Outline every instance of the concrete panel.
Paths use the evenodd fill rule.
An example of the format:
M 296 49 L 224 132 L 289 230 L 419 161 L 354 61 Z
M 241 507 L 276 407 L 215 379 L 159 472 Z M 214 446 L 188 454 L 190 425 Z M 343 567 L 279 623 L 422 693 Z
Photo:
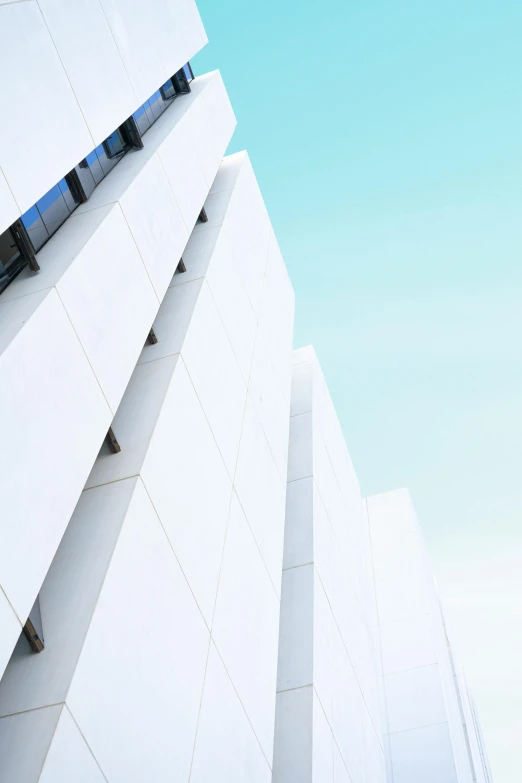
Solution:
M 289 428 L 289 405 L 282 392 L 261 332 L 258 329 L 252 361 L 248 391 L 260 421 L 272 454 L 282 480 L 286 482 L 287 475 Z
M 389 729 L 391 733 L 442 723 L 446 721 L 446 711 L 438 665 L 411 669 L 386 676 L 385 681 Z
M 279 474 L 262 428 L 251 402 L 247 399 L 236 472 L 235 485 L 238 496 L 276 590 L 280 593 L 284 534 L 285 486 Z
M 20 216 L 20 212 L 2 171 L 0 169 L 0 234 L 15 221 Z
M 156 29 L 163 23 L 160 14 L 161 3 L 157 0 L 152 0 L 146 4 L 136 0 L 100 0 L 105 15 L 137 98 L 137 107 L 144 101 L 172 75 L 165 72 L 156 47 Z
M 209 114 L 218 141 L 222 148 L 225 149 L 231 136 L 236 124 L 236 119 L 231 105 L 221 76 L 218 72 L 209 89 L 202 94 L 202 100 Z
M 231 494 L 231 483 L 214 438 L 184 364 L 178 363 L 142 468 L 141 475 L 182 568 L 206 620 L 210 624 L 213 612 Z
M 291 482 L 287 485 L 285 521 L 284 553 L 283 568 L 288 569 L 314 562 L 314 521 L 313 514 L 314 510 L 313 501 L 314 486 L 312 477 L 302 479 Z
M 294 291 L 289 285 L 276 285 L 273 278 L 266 276 L 264 284 L 261 309 L 259 316 L 259 324 L 284 396 L 290 401 L 291 375 L 291 353 L 293 334 L 294 306 Z
M 197 279 L 200 279 L 207 275 L 208 268 L 221 233 L 219 226 L 212 229 L 208 229 L 203 231 L 198 230 L 206 224 L 197 224 L 194 228 L 183 254 L 183 260 L 186 267 L 186 272 L 174 275 L 170 285 L 175 287 Z
M 37 3 L 23 2 L 0 6 L 0 27 L 4 33 L 0 56 L 0 72 L 10 76 L 2 82 L 2 104 L 11 108 L 9 122 L 3 122 L 0 129 L 0 165 L 21 211 L 25 212 L 62 177 L 75 166 L 94 145 L 81 111 Z M 31 85 L 31 112 L 38 120 L 37 140 L 34 123 L 27 122 L 27 85 Z M 15 61 L 18 67 L 11 67 Z
M 185 123 L 186 127 L 186 135 L 185 146 L 191 150 L 207 183 L 207 189 L 210 190 L 216 174 L 217 169 L 216 160 L 223 156 L 223 142 L 217 137 L 207 109 L 203 101 L 203 96 L 207 90 L 212 90 L 212 86 L 218 79 L 218 73 L 202 93 L 201 99 L 195 102 L 191 110 L 187 115 Z M 231 105 L 226 100 L 224 105 Z
M 372 539 L 399 537 L 417 531 L 418 526 L 408 490 L 402 489 L 396 491 L 378 494 L 367 498 L 370 526 Z
M 403 574 L 407 571 L 412 572 L 422 570 L 425 564 L 424 556 L 418 532 L 414 531 L 396 537 L 372 539 L 373 561 L 376 580 Z
M 10 411 L 3 424 L 3 441 L 8 447 L 0 451 L 0 471 L 3 478 L 3 507 L 7 512 L 0 533 L 0 582 L 20 619 L 25 622 L 68 522 L 105 433 L 109 427 L 112 415 L 56 291 L 46 294 L 37 294 L 0 304 L 0 333 L 10 341 L 0 356 L 0 403 L 2 410 Z
M 220 232 L 213 251 L 210 265 L 208 269 L 207 280 L 209 286 L 245 382 L 248 382 L 253 354 L 257 323 L 241 277 L 237 271 L 227 237 L 224 232 Z M 286 456 L 285 458 L 285 475 L 286 473 Z M 186 253 L 184 259 L 187 264 Z
M 115 207 L 107 216 L 96 233 L 56 285 L 57 290 L 112 410 L 116 411 L 160 303 L 159 302 L 121 210 Z M 92 212 L 78 217 L 69 218 L 72 223 L 89 217 Z M 113 306 L 117 297 L 118 307 Z
M 234 493 L 232 500 L 219 583 L 212 632 L 213 639 L 266 756 L 271 759 L 273 747 L 279 623 L 279 601 L 238 500 Z
M 352 668 L 345 649 L 328 600 L 321 583 L 315 571 L 313 606 L 313 683 L 328 721 L 335 731 L 335 706 L 342 670 L 348 672 L 351 679 L 354 679 Z
M 20 637 L 0 685 L 0 715 L 39 709 L 44 705 L 61 703 L 65 701 L 119 535 L 136 486 L 136 477 L 125 481 L 115 482 L 82 494 L 62 539 L 39 593 L 40 607 L 45 634 L 45 654 L 33 655 L 24 636 Z
M 427 574 L 423 571 L 407 571 L 382 579 L 376 580 L 376 588 L 379 618 L 382 624 L 406 618 L 413 615 L 426 614 L 430 612 L 431 604 L 427 582 Z
M 299 783 L 312 783 L 312 772 L 314 739 L 313 728 L 313 709 L 314 699 L 313 686 L 309 686 L 277 693 L 274 754 L 272 783 L 288 783 L 288 781 L 299 781 Z
M 313 783 L 333 783 L 334 779 L 334 742 L 331 728 L 327 721 L 321 704 L 315 691 L 313 693 L 313 706 L 312 710 L 313 718 L 313 740 L 312 763 L 312 779 Z
M 181 285 L 177 285 L 168 289 L 154 322 L 154 330 L 158 340 L 157 344 L 144 346 L 138 364 L 143 364 L 181 353 L 186 336 L 195 311 L 196 305 L 204 283 L 204 279 L 200 278 Z
M 164 2 L 159 5 L 160 11 L 160 23 L 155 25 L 155 43 L 160 60 L 166 73 L 173 74 L 201 48 L 208 42 L 196 4 L 193 0 L 178 0 L 174 3 Z
M 189 588 L 142 483 L 138 479 L 78 663 L 67 699 L 67 703 L 87 742 L 109 780 L 123 778 L 131 783 L 146 780 L 186 781 L 189 772 L 203 682 L 209 635 Z
M 182 349 L 182 355 L 195 390 L 208 421 L 230 476 L 234 476 L 246 395 L 246 386 L 207 283 L 203 283 Z
M 73 215 L 49 241 L 38 255 L 41 271 L 36 276 L 25 269 L 2 295 L 4 301 L 55 286 L 57 291 L 112 410 L 116 411 L 135 364 L 159 306 L 159 302 L 121 209 L 117 204 Z
M 190 125 L 190 120 L 187 113 L 184 122 L 178 123 L 158 150 L 159 155 L 183 218 L 188 230 L 191 231 L 195 224 L 208 192 L 210 186 L 203 173 L 195 154 L 196 150 L 184 128 L 185 124 Z M 215 163 L 216 172 L 219 165 L 219 158 Z
M 434 642 L 432 615 L 421 615 L 390 623 L 381 626 L 381 640 L 384 675 L 413 668 L 430 665 L 437 662 L 437 653 Z
M 0 755 L 2 759 L 2 776 L 6 783 L 38 783 L 43 765 L 64 705 L 54 705 L 44 709 L 21 713 L 0 719 Z
M 268 761 L 263 752 L 231 681 L 213 644 L 211 644 L 205 679 L 205 683 L 191 774 L 191 783 L 206 783 L 210 780 L 221 783 L 271 783 L 271 769 Z
M 77 0 L 73 3 L 63 0 L 38 0 L 46 23 L 94 141 L 97 146 L 115 130 L 139 105 L 106 17 L 98 0 Z
M 334 742 L 333 753 L 334 779 L 334 783 L 352 783 L 351 779 L 340 752 L 336 744 Z
M 291 402 L 291 416 L 295 416 L 312 411 L 314 396 L 314 390 L 315 382 L 317 375 L 316 370 L 315 354 L 312 360 L 300 362 L 292 365 Z M 294 361 L 298 351 L 294 351 L 292 356 Z
M 188 233 L 164 170 L 158 156 L 154 155 L 134 178 L 131 184 L 119 197 L 119 203 L 159 300 L 162 301 L 188 240 Z M 137 156 L 129 156 L 129 160 Z
M 300 688 L 313 683 L 314 650 L 313 646 L 314 634 L 314 569 L 312 564 L 284 570 L 282 583 L 279 643 L 279 656 L 277 686 L 278 691 Z
M 453 757 L 451 742 L 447 723 L 441 724 L 390 735 L 394 783 L 453 783 L 457 783 L 457 777 Z
M 8 663 L 12 652 L 21 633 L 22 629 L 22 625 L 19 619 L 10 605 L 4 593 L 0 589 L 0 678 L 1 678 Z
M 293 481 L 302 479 L 313 475 L 314 467 L 312 444 L 313 444 L 313 417 L 311 412 L 295 416 L 290 418 L 288 466 L 287 479 L 289 483 Z
M 62 711 L 38 783 L 69 783 L 73 780 L 77 783 L 104 783 L 106 779 L 99 767 L 73 719 L 68 709 L 64 707 Z

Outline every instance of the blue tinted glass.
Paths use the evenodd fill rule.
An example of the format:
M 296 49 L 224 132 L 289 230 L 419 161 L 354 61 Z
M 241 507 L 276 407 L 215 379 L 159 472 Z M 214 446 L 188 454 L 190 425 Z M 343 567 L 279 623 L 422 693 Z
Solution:
M 173 100 L 176 96 L 176 95 L 171 78 L 159 89 L 162 94 L 164 101 Z
M 96 187 L 97 182 L 94 177 L 91 166 L 89 166 L 86 158 L 74 168 L 86 195 L 88 199 Z M 104 176 L 97 158 L 96 154 L 87 156 L 92 160 L 93 164 L 99 169 L 100 181 Z
M 91 152 L 85 159 L 81 161 L 78 167 L 84 174 L 86 177 L 86 169 L 94 179 L 95 185 L 99 184 L 105 176 L 105 172 L 102 168 L 98 154 L 98 150 L 100 150 L 102 155 L 104 154 L 102 146 L 101 145 Z
M 144 103 L 133 115 L 140 134 L 146 133 L 151 124 L 147 115 L 146 109 L 146 105 Z
M 36 250 L 40 249 L 49 237 L 49 234 L 45 227 L 36 205 L 35 205 L 22 215 L 21 219 Z
M 116 165 L 117 159 L 113 158 L 109 158 L 103 145 L 99 145 L 96 149 L 96 154 L 101 168 L 104 176 Z
M 29 229 L 38 221 L 42 222 L 36 205 L 34 205 L 23 214 L 21 218 L 24 225 L 26 229 Z
M 40 199 L 36 203 L 37 207 L 46 229 L 50 235 L 66 220 L 70 213 L 59 184 L 57 184 Z
M 43 196 L 36 202 L 36 206 L 41 215 L 46 212 L 50 209 L 52 209 L 56 202 L 62 200 L 62 195 L 58 184 L 52 188 Z
M 184 65 L 182 70 L 184 71 L 186 77 L 189 82 L 193 79 L 189 64 L 188 63 Z
M 119 130 L 115 130 L 102 144 L 107 156 L 112 158 L 123 154 L 127 148 Z
M 155 119 L 154 115 L 151 108 L 149 100 L 147 100 L 143 105 L 145 109 L 146 114 L 149 121 L 149 125 L 151 125 L 154 123 Z
M 162 114 L 166 107 L 161 95 L 160 91 L 158 89 L 149 99 L 149 104 L 153 114 L 155 120 Z
M 21 257 L 11 232 L 8 228 L 4 233 L 0 235 L 0 292 L 11 278 L 12 273 L 18 265 Z
M 21 218 L 35 249 L 39 250 L 49 237 L 49 234 L 45 227 L 41 217 L 35 205 L 33 206 Z
M 96 154 L 96 150 L 93 150 L 92 152 L 88 154 L 84 160 L 85 160 L 88 166 L 92 166 L 93 164 L 98 162 L 97 156 Z
M 59 187 L 67 207 L 70 213 L 76 208 L 77 204 L 74 199 L 65 179 L 62 179 L 58 184 Z
M 134 119 L 136 120 L 140 117 L 145 113 L 145 106 L 143 103 L 133 114 Z

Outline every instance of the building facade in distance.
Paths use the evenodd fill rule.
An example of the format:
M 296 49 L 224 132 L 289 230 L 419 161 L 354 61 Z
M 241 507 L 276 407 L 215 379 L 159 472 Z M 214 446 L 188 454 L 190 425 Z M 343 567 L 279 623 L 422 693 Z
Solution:
M 0 406 L 4 414 L 0 451 L 0 783 L 377 783 L 492 783 L 476 711 L 449 645 L 426 554 L 409 497 L 404 490 L 361 501 L 358 482 L 313 348 L 292 352 L 294 292 L 247 153 L 225 156 L 236 122 L 220 72 L 194 76 L 189 61 L 207 41 L 194 0 L 27 0 L 0 2 L 2 105 L 10 108 L 0 125 Z

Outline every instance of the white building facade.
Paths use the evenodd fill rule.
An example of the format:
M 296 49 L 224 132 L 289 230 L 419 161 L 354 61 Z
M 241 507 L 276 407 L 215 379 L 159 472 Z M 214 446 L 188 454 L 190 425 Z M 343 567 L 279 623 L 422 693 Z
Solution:
M 225 156 L 236 122 L 220 72 L 194 76 L 190 60 L 208 40 L 194 0 L 28 0 L 0 2 L 2 104 L 13 109 L 0 125 L 0 407 L 4 414 L 0 450 L 0 783 L 164 783 L 339 783 L 492 783 L 475 708 L 449 648 L 427 560 L 409 498 L 403 491 L 361 501 L 358 482 L 313 348 L 292 352 L 294 293 L 247 153 Z M 23 97 L 30 84 L 32 123 Z

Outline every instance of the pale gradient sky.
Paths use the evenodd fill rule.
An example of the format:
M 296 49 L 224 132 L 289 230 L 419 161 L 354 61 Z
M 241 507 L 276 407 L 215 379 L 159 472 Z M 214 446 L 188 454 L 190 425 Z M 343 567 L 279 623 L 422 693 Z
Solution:
M 211 42 L 193 62 L 198 73 L 220 67 L 240 124 L 229 151 L 249 151 L 294 284 L 297 301 L 295 346 L 313 343 L 320 358 L 365 495 L 408 485 L 430 548 L 449 625 L 478 703 L 496 783 L 519 783 L 522 779 L 522 566 L 522 79 L 521 56 L 522 3 L 518 0 L 328 0 L 264 0 L 199 0 L 198 4 Z

